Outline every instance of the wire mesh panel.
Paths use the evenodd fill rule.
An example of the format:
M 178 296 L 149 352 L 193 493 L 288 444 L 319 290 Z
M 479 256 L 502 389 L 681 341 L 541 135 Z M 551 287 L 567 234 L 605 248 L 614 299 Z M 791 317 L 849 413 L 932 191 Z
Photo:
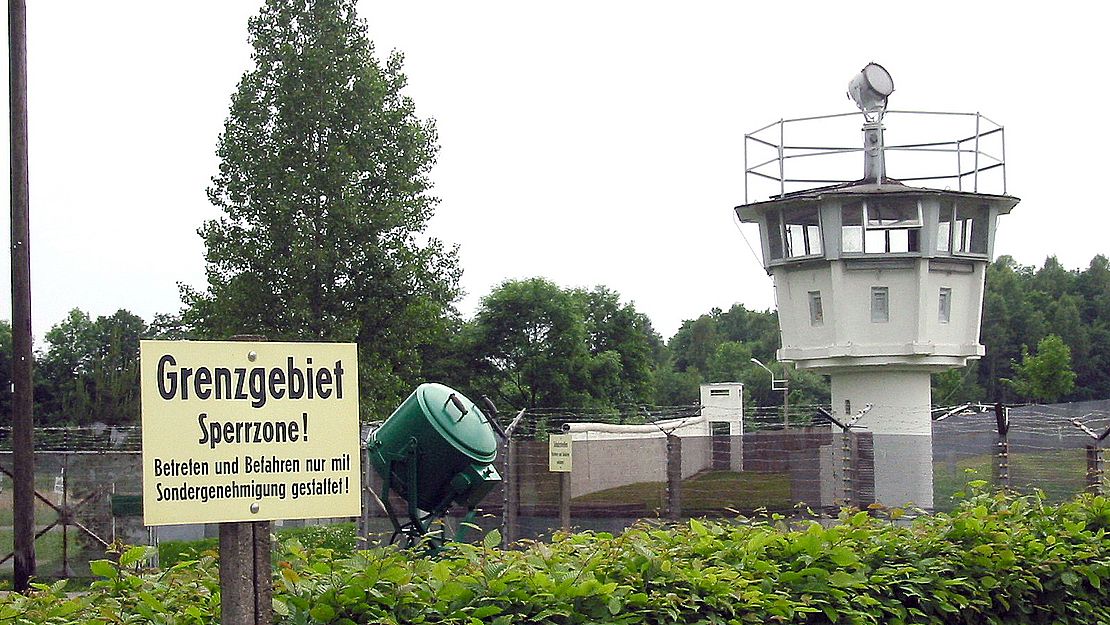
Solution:
M 140 438 L 138 428 L 124 427 L 99 427 L 95 428 L 39 428 L 35 433 L 34 509 L 36 566 L 40 578 L 92 576 L 87 565 L 90 560 L 103 558 L 108 544 L 116 540 L 131 544 L 149 543 L 150 535 L 142 523 Z M 12 511 L 10 474 L 3 474 L 4 491 L 0 505 L 0 559 L 12 552 Z M 11 473 L 10 430 L 0 430 L 0 468 Z M 9 558 L 0 569 L 5 574 L 11 570 L 12 562 Z
M 1091 442 L 1068 420 L 1079 413 L 1097 427 L 1103 418 L 1080 407 L 1025 407 L 1013 410 L 1008 437 L 1000 437 L 993 413 L 962 415 L 934 424 L 933 436 L 876 434 L 863 430 L 842 431 L 810 410 L 789 414 L 790 426 L 785 428 L 781 406 L 751 411 L 744 425 L 753 432 L 727 437 L 722 428 L 707 427 L 704 435 L 669 436 L 664 431 L 614 434 L 615 429 L 576 435 L 569 507 L 573 528 L 616 530 L 639 518 L 747 515 L 768 511 L 791 514 L 835 514 L 843 505 L 863 509 L 896 506 L 925 512 L 950 510 L 968 491 L 968 483 L 977 480 L 1023 492 L 1039 489 L 1055 502 L 1083 492 L 1089 483 L 1086 455 Z M 520 450 L 516 481 L 520 493 L 522 536 L 538 537 L 559 527 L 560 482 L 558 475 L 547 471 L 545 435 L 596 415 L 548 414 L 535 415 L 516 442 Z M 609 416 L 609 423 L 631 420 L 626 416 Z

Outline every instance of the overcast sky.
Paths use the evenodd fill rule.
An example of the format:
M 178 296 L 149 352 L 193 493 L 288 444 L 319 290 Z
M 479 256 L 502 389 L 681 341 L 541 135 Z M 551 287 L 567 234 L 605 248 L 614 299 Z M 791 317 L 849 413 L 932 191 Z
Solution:
M 458 305 L 468 317 L 493 286 L 508 278 L 544 276 L 564 286 L 608 285 L 648 315 L 665 339 L 686 319 L 739 302 L 759 311 L 775 306 L 772 284 L 744 237 L 758 250 L 758 232 L 735 224 L 731 208 L 744 202 L 743 135 L 777 119 L 853 111 L 845 85 L 869 61 L 878 61 L 892 73 L 896 89 L 889 106 L 900 109 L 981 112 L 1005 126 L 1008 192 L 1023 200 L 1001 223 L 995 252 L 1035 266 L 1054 253 L 1067 268 L 1082 268 L 1097 253 L 1109 253 L 1110 212 L 1096 187 L 1103 180 L 1107 132 L 1104 25 L 1085 3 L 944 3 L 876 4 L 819 2 L 373 2 L 359 3 L 380 56 L 400 49 L 419 114 L 437 119 L 442 149 L 433 176 L 440 203 L 431 234 L 459 246 L 466 296 Z M 203 287 L 203 247 L 195 230 L 216 214 L 204 194 L 217 165 L 214 150 L 235 85 L 251 61 L 245 26 L 261 0 L 118 1 L 34 0 L 28 2 L 33 306 L 36 337 L 78 307 L 97 317 L 125 308 L 145 318 L 180 309 L 176 282 Z M 0 318 L 11 318 L 10 257 L 0 259 Z M 857 145 L 859 125 L 852 125 L 839 143 Z

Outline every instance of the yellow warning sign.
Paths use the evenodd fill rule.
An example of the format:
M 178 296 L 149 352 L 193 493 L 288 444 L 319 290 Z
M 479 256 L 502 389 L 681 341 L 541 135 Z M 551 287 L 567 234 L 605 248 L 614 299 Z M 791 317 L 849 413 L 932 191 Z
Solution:
M 355 344 L 250 342 L 141 341 L 143 508 L 145 525 L 358 516 L 360 512 L 360 484 L 357 352 Z

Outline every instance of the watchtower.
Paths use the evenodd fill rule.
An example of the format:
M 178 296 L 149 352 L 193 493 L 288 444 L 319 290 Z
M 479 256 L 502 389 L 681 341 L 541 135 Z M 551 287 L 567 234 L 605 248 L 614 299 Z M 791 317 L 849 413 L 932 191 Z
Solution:
M 830 376 L 833 411 L 846 417 L 867 410 L 857 424 L 875 437 L 875 497 L 884 504 L 932 506 L 930 374 L 967 364 L 985 353 L 979 341 L 985 270 L 993 254 L 997 217 L 1009 213 L 1019 200 L 1005 193 L 1004 129 L 978 113 L 929 113 L 887 110 L 887 99 L 894 89 L 893 80 L 883 67 L 871 62 L 849 84 L 849 94 L 863 114 L 863 148 L 824 146 L 803 136 L 800 144 L 787 143 L 787 135 L 828 132 L 828 126 L 859 117 L 854 113 L 778 121 L 745 137 L 746 199 L 735 211 L 743 222 L 759 224 L 765 270 L 773 277 L 782 338 L 778 359 Z M 886 145 L 883 120 L 887 113 L 905 116 L 907 132 L 954 132 L 954 138 Z M 864 177 L 848 181 L 831 174 L 846 156 L 863 152 Z M 748 194 L 755 185 L 769 181 L 778 191 L 765 201 L 748 202 Z M 769 148 L 771 157 L 749 166 L 748 159 Z M 909 183 L 945 184 L 942 188 L 913 186 Z M 996 194 L 982 192 L 987 186 L 1000 189 Z M 892 156 L 891 174 L 887 173 L 887 155 Z

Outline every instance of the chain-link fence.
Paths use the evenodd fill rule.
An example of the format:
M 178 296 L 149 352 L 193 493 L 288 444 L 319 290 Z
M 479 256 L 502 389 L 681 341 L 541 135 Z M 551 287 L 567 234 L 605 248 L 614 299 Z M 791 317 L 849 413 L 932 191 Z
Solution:
M 569 410 L 525 411 L 498 455 L 497 468 L 504 480 L 483 500 L 476 523 L 483 530 L 499 528 L 507 539 L 542 538 L 563 527 L 617 532 L 638 520 L 763 514 L 808 515 L 834 514 L 842 507 L 907 506 L 912 512 L 949 510 L 974 479 L 1024 492 L 1037 488 L 1051 500 L 1061 500 L 1085 491 L 1108 489 L 1101 448 L 1110 438 L 1096 439 L 1110 427 L 1110 401 L 1014 408 L 1008 411 L 1008 427 L 1000 431 L 998 415 L 989 407 L 971 406 L 933 423 L 933 436 L 894 436 L 842 430 L 822 417 L 820 407 L 794 405 L 785 420 L 780 406 L 731 415 L 694 406 L 598 415 Z M 216 535 L 216 526 L 147 527 L 142 524 L 140 432 L 138 428 L 38 429 L 35 435 L 35 509 L 37 573 L 42 577 L 88 575 L 88 561 L 103 557 L 106 545 L 117 540 L 135 545 Z M 12 499 L 10 430 L 0 429 L 0 559 L 0 575 L 11 575 Z M 382 482 L 364 464 L 364 512 L 359 524 L 369 540 L 380 540 L 393 529 L 377 500 Z M 552 433 L 571 436 L 572 459 L 570 472 L 551 472 L 549 446 Z

